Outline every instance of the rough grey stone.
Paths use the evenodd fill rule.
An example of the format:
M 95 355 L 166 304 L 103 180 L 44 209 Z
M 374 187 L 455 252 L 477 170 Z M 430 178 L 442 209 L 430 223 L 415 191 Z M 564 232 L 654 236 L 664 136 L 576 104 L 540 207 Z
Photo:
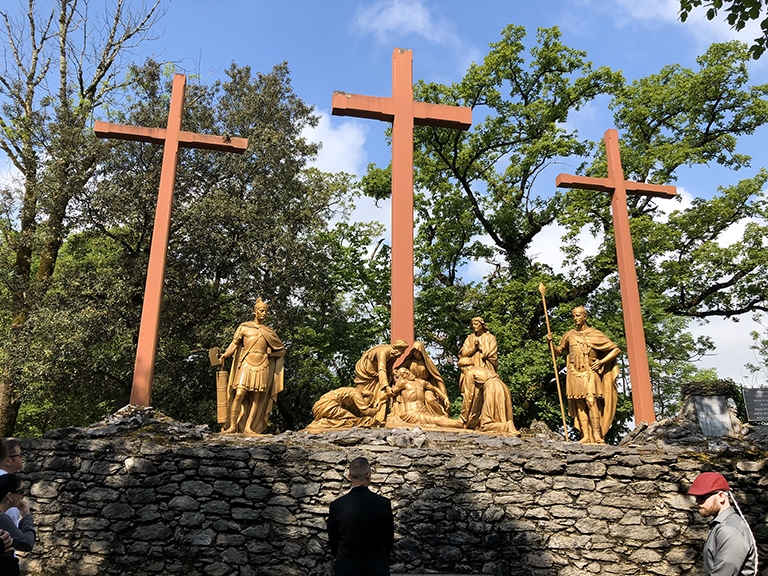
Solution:
M 524 470 L 530 473 L 539 472 L 545 474 L 561 474 L 565 469 L 566 465 L 565 461 L 551 458 L 534 458 L 525 463 Z
M 185 495 L 183 496 L 179 496 L 172 498 L 168 504 L 168 507 L 174 510 L 183 511 L 191 511 L 198 510 L 200 506 L 199 502 L 195 499 Z
M 699 551 L 707 532 L 706 522 L 693 513 L 692 499 L 683 493 L 698 471 L 713 469 L 725 473 L 758 529 L 754 531 L 763 548 L 768 537 L 756 521 L 766 515 L 764 460 L 753 461 L 758 450 L 744 451 L 730 439 L 703 456 L 689 448 L 635 442 L 633 447 L 585 446 L 542 438 L 503 438 L 463 432 L 356 430 L 323 435 L 292 433 L 247 439 L 210 434 L 202 445 L 200 429 L 173 422 L 151 409 L 129 409 L 85 432 L 75 429 L 60 431 L 45 439 L 23 439 L 27 465 L 23 474 L 28 481 L 41 544 L 24 561 L 39 573 L 67 573 L 68 566 L 78 566 L 95 575 L 116 576 L 126 573 L 201 576 L 207 572 L 244 576 L 293 574 L 324 576 L 332 571 L 325 528 L 329 502 L 349 490 L 343 474 L 350 459 L 363 454 L 375 464 L 374 491 L 392 498 L 397 533 L 392 567 L 411 573 L 487 573 L 512 576 L 623 575 L 695 576 L 701 564 Z M 53 470 L 44 465 L 59 457 Z M 386 443 L 392 437 L 404 448 Z
M 135 513 L 134 509 L 127 504 L 121 503 L 110 503 L 105 506 L 102 512 L 105 518 L 112 519 L 123 519 L 132 517 Z
M 182 482 L 179 489 L 184 494 L 194 498 L 198 498 L 210 496 L 213 492 L 213 487 L 208 483 L 196 480 Z

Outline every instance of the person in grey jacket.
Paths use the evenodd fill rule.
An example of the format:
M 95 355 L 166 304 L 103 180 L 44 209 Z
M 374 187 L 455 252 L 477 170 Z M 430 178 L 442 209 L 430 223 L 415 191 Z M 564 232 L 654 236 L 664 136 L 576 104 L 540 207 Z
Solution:
M 713 472 L 703 472 L 696 478 L 687 493 L 695 497 L 699 512 L 704 518 L 712 518 L 709 525 L 710 529 L 703 551 L 704 568 L 707 576 L 756 576 L 758 560 L 755 539 L 734 498 L 727 480 L 720 474 Z

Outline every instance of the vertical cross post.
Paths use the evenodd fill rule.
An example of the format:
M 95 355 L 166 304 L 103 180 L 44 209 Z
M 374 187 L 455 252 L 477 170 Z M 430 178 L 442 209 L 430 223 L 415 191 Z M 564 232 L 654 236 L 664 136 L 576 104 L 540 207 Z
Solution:
M 412 51 L 396 48 L 392 54 L 392 98 L 355 95 L 342 92 L 334 92 L 332 100 L 332 115 L 374 119 L 393 123 L 392 134 L 392 252 L 391 275 L 391 341 L 401 339 L 412 345 L 414 339 L 414 272 L 413 241 L 413 125 L 426 125 L 465 130 L 471 126 L 471 108 L 442 105 L 413 101 Z
M 668 198 L 676 196 L 676 187 L 634 182 L 624 180 L 617 131 L 609 128 L 604 134 L 608 171 L 608 178 L 593 178 L 563 174 L 558 175 L 556 179 L 556 187 L 599 191 L 610 193 L 620 286 L 634 411 L 635 423 L 646 422 L 650 424 L 656 420 L 652 392 L 640 301 L 627 205 L 627 193 L 641 194 L 650 196 Z
M 166 129 L 114 124 L 98 121 L 94 125 L 94 133 L 99 137 L 120 139 L 164 145 L 163 157 L 157 205 L 152 238 L 131 394 L 130 403 L 148 407 L 151 402 L 151 390 L 155 364 L 162 296 L 170 231 L 171 213 L 179 151 L 179 147 L 194 148 L 244 153 L 249 142 L 243 138 L 226 138 L 181 131 L 181 125 L 186 79 L 185 75 L 176 74 L 173 83 L 169 114 Z

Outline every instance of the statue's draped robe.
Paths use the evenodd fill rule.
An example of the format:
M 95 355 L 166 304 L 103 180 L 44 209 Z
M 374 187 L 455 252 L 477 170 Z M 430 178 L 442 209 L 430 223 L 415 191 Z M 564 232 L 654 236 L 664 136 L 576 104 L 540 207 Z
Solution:
M 251 431 L 258 434 L 266 430 L 270 413 L 277 396 L 284 389 L 284 355 L 275 356 L 271 355 L 284 350 L 284 345 L 275 331 L 267 326 L 251 322 L 246 322 L 239 325 L 233 338 L 236 348 L 233 355 L 232 368 L 229 375 L 230 405 L 238 388 L 244 388 L 248 391 L 244 397 L 240 415 L 237 416 L 237 432 L 243 432 L 250 414 L 254 416 L 251 426 Z M 264 338 L 266 345 L 271 351 L 261 362 L 251 360 L 256 354 L 256 345 L 260 338 Z M 253 329 L 257 330 L 260 336 L 253 338 L 246 335 Z
M 577 415 L 576 399 L 586 398 L 590 393 L 595 396 L 600 414 L 601 432 L 603 436 L 607 433 L 614 419 L 617 401 L 617 390 L 615 382 L 620 370 L 614 359 L 600 367 L 596 372 L 589 367 L 594 360 L 603 358 L 610 352 L 617 349 L 616 345 L 599 330 L 585 325 L 581 331 L 573 329 L 565 333 L 559 343 L 559 347 L 566 356 L 566 391 L 569 415 L 573 417 L 575 426 L 581 430 Z
M 510 390 L 496 374 L 483 367 L 472 367 L 465 374 L 468 384 L 475 388 L 474 404 L 471 408 L 472 419 L 468 423 L 469 427 L 489 432 L 517 433 L 513 418 L 513 409 Z
M 388 344 L 383 344 L 374 347 L 365 352 L 355 365 L 355 377 L 354 382 L 356 387 L 370 395 L 372 405 L 380 402 L 381 406 L 375 417 L 378 422 L 383 423 L 386 415 L 386 403 L 383 401 L 386 395 L 382 388 L 379 378 L 379 370 L 386 371 L 387 382 L 392 385 L 393 379 L 393 367 L 395 360 L 392 356 L 392 346 Z
M 494 335 L 486 331 L 479 336 L 472 334 L 468 335 L 459 353 L 459 358 L 471 358 L 473 366 L 482 367 L 494 374 L 497 374 L 498 354 L 497 340 Z M 466 422 L 475 419 L 479 414 L 471 412 L 473 405 L 479 409 L 480 405 L 473 400 L 477 393 L 472 382 L 468 381 L 463 373 L 460 377 L 460 391 L 462 398 L 461 418 Z M 474 343 L 477 339 L 480 343 L 478 351 Z
M 358 388 L 350 387 L 342 387 L 330 391 L 322 395 L 318 401 L 314 404 L 312 410 L 315 419 L 306 429 L 310 431 L 316 430 L 346 428 L 354 426 L 365 427 L 373 427 L 378 424 L 374 418 L 378 409 L 369 405 Z

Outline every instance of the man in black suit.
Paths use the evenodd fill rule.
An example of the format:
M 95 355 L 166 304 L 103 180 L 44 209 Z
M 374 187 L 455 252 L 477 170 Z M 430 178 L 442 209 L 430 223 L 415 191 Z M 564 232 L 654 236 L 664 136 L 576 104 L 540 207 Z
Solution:
M 330 504 L 328 523 L 329 544 L 336 561 L 335 576 L 390 576 L 388 556 L 393 547 L 394 535 L 394 523 L 390 500 L 368 490 L 371 480 L 371 471 L 369 462 L 362 456 L 351 461 L 349 467 L 349 476 L 352 488 L 347 494 L 337 499 Z

